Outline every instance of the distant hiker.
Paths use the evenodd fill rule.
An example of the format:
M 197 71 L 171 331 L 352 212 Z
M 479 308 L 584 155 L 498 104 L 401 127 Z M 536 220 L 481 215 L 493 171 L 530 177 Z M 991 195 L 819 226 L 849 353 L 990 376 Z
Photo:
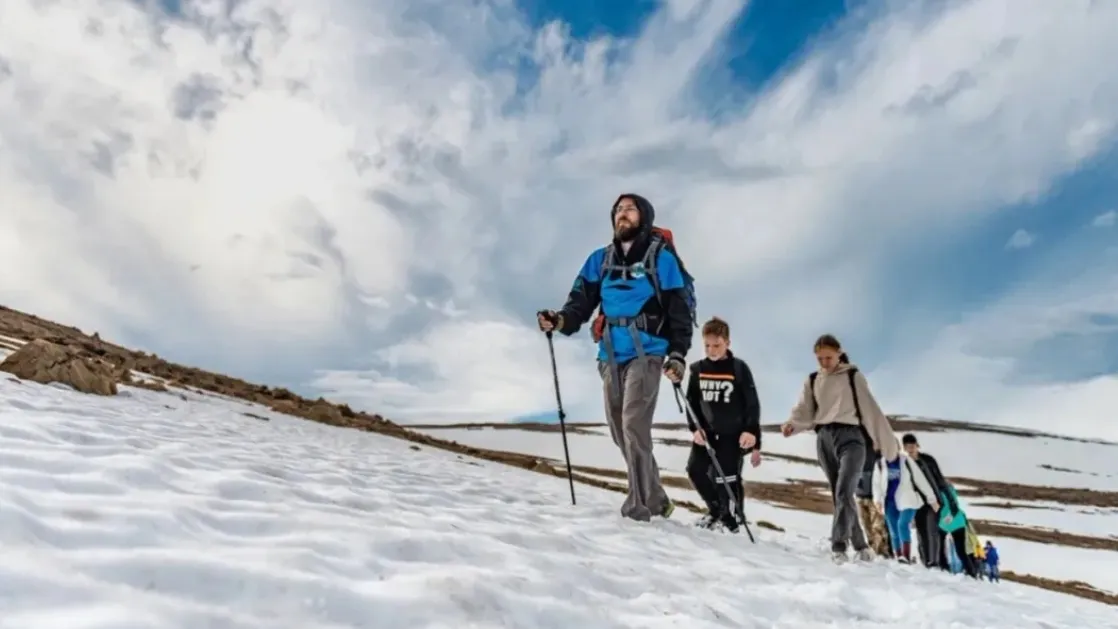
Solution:
M 968 541 L 971 545 L 971 554 L 977 570 L 980 581 L 987 575 L 985 557 L 985 551 L 983 545 L 974 531 L 972 523 L 968 522 Z
M 648 522 L 653 515 L 669 517 L 675 507 L 662 486 L 658 464 L 653 454 L 652 423 L 659 392 L 661 372 L 678 384 L 682 379 L 695 325 L 693 281 L 674 248 L 670 231 L 654 226 L 655 210 L 650 202 L 637 194 L 623 194 L 610 210 L 614 236 L 612 243 L 591 253 L 578 273 L 564 306 L 558 311 L 538 312 L 538 325 L 543 332 L 555 330 L 569 337 L 595 316 L 595 308 L 601 308 L 591 331 L 599 346 L 598 365 L 603 384 L 606 414 L 614 443 L 620 448 L 627 466 L 628 494 L 621 508 L 622 516 Z
M 991 582 L 1000 582 L 1000 576 L 999 561 L 1000 559 L 998 551 L 991 541 L 987 540 L 984 547 L 985 553 L 985 558 L 986 572 L 988 577 Z
M 960 504 L 957 492 L 953 486 L 949 485 L 940 495 L 940 501 L 941 507 L 938 520 L 940 530 L 948 535 L 946 542 L 952 545 L 958 558 L 962 563 L 963 570 L 969 577 L 978 578 L 978 570 L 972 554 L 972 549 L 967 541 L 967 517 Z
M 873 496 L 873 474 L 876 463 L 881 459 L 880 452 L 875 450 L 872 456 L 867 456 L 856 490 L 860 518 L 864 532 L 871 548 L 879 556 L 890 558 L 894 557 L 891 540 L 884 516 L 876 507 Z
M 872 560 L 873 556 L 858 521 L 858 512 L 855 497 L 858 482 L 869 448 L 879 449 L 887 460 L 895 459 L 899 450 L 896 438 L 886 417 L 871 393 L 864 375 L 849 361 L 836 337 L 828 334 L 820 337 L 813 346 L 820 370 L 810 374 L 789 419 L 780 429 L 785 438 L 812 428 L 817 432 L 817 458 L 828 479 L 833 496 L 834 512 L 830 537 L 833 559 L 837 562 L 846 561 L 847 539 L 853 545 L 857 560 Z
M 737 532 L 742 513 L 731 513 L 726 492 L 732 491 L 737 505 L 743 502 L 742 470 L 745 452 L 751 452 L 751 465 L 756 468 L 761 462 L 760 404 L 754 380 L 748 365 L 730 351 L 730 328 L 724 320 L 714 317 L 703 325 L 702 333 L 706 358 L 692 364 L 686 394 L 690 407 L 700 414 L 703 425 L 696 424 L 689 415 L 687 419 L 693 442 L 686 469 L 691 482 L 708 507 L 708 513 L 699 523 L 706 528 L 724 527 L 731 532 Z M 705 445 L 709 441 L 725 477 L 719 479 Z
M 908 563 L 912 562 L 911 543 L 912 539 L 911 528 L 913 519 L 918 509 L 927 505 L 934 511 L 938 511 L 940 506 L 933 487 L 920 466 L 915 464 L 908 456 L 898 449 L 896 459 L 886 460 L 884 456 L 878 460 L 873 475 L 873 488 L 875 505 L 885 517 L 892 543 L 892 549 L 895 556 L 902 561 Z
M 943 536 L 939 526 L 939 515 L 925 504 L 917 511 L 914 521 L 920 555 L 925 566 L 929 568 L 936 567 L 945 570 L 949 568 L 948 559 L 944 551 Z M 941 496 L 950 484 L 944 476 L 935 458 L 922 451 L 916 436 L 910 432 L 902 436 L 902 444 L 906 453 L 923 471 L 933 487 L 935 496 Z

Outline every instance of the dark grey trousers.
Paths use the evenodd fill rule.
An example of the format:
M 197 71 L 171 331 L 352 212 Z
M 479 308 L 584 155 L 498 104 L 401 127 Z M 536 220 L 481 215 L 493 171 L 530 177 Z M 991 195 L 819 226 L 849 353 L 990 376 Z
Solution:
M 820 427 L 817 434 L 817 458 L 828 479 L 832 494 L 834 507 L 831 534 L 832 551 L 846 552 L 848 539 L 856 551 L 867 548 L 868 544 L 859 522 L 856 494 L 857 486 L 867 452 L 865 443 L 860 427 L 844 424 L 827 424 Z
M 671 503 L 662 485 L 657 461 L 653 453 L 652 424 L 660 387 L 664 358 L 656 356 L 637 357 L 620 367 L 621 388 L 620 397 L 613 384 L 611 371 L 607 365 L 599 363 L 599 372 L 602 377 L 607 419 L 612 438 L 624 457 L 627 472 L 628 492 L 621 508 L 622 516 L 641 521 L 649 521 L 651 517 L 663 515 Z
M 943 534 L 938 525 L 938 514 L 926 505 L 917 510 L 914 520 L 919 550 L 923 564 L 930 568 L 946 565 L 946 559 L 944 555 L 943 540 Z

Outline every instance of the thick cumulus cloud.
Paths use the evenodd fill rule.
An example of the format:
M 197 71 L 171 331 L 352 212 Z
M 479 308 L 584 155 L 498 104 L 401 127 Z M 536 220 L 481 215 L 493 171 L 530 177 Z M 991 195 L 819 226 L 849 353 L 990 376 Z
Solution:
M 557 23 L 533 30 L 506 0 L 448 5 L 398 0 L 183 2 L 171 10 L 124 0 L 6 0 L 0 7 L 0 298 L 7 303 L 190 361 L 262 380 L 300 383 L 404 421 L 499 419 L 546 410 L 554 404 L 546 344 L 531 328 L 534 310 L 558 305 L 585 256 L 608 236 L 608 205 L 620 190 L 639 190 L 656 202 L 661 222 L 672 227 L 699 282 L 701 315 L 720 314 L 735 324 L 734 343 L 757 369 L 768 421 L 780 420 L 810 365 L 810 341 L 822 330 L 869 342 L 883 326 L 884 281 L 895 255 L 979 228 L 998 209 L 1034 200 L 1111 145 L 1118 116 L 1118 68 L 1099 60 L 1118 58 L 1118 4 L 993 1 L 878 5 L 818 42 L 760 93 L 711 114 L 709 78 L 728 28 L 747 7 L 734 0 L 664 3 L 634 38 L 578 41 Z M 1065 261 L 1106 227 L 1086 225 L 1091 233 L 1037 270 L 1040 280 L 950 322 L 924 320 L 919 340 L 881 349 L 886 359 L 867 368 L 891 410 L 1045 425 L 1067 415 L 1066 430 L 1092 433 L 1118 393 L 1111 377 L 1048 378 L 1035 349 L 1069 334 L 1107 334 L 1098 317 L 1118 312 L 1112 285 L 1116 263 L 1099 244 L 1090 274 Z M 588 338 L 557 342 L 565 400 L 573 417 L 596 419 L 602 406 Z

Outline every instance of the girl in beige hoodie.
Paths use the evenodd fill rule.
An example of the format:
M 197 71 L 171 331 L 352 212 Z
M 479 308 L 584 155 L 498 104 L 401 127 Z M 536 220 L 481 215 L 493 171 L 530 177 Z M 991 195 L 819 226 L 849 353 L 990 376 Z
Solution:
M 880 450 L 885 461 L 897 459 L 899 446 L 890 424 L 870 391 L 865 377 L 848 359 L 837 339 L 831 335 L 824 335 L 815 342 L 814 350 L 821 369 L 810 376 L 805 383 L 799 400 L 781 431 L 785 438 L 812 428 L 817 432 L 817 458 L 830 483 L 834 506 L 831 536 L 832 555 L 836 562 L 845 562 L 848 540 L 852 543 L 857 559 L 872 560 L 873 556 L 859 522 L 856 500 L 856 488 L 866 457 L 875 449 Z

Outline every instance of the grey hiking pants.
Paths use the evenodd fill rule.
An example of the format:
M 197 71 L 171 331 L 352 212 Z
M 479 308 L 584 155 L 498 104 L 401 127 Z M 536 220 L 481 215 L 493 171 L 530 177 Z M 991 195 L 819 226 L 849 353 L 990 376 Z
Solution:
M 649 521 L 653 515 L 662 515 L 668 507 L 669 499 L 662 485 L 657 462 L 653 454 L 652 423 L 660 387 L 664 357 L 642 356 L 618 367 L 621 382 L 619 397 L 613 384 L 611 370 L 607 363 L 599 363 L 599 372 L 602 378 L 606 414 L 612 438 L 621 451 L 626 464 L 629 491 L 621 508 L 622 516 L 641 521 Z
M 867 548 L 868 544 L 860 524 L 856 499 L 857 486 L 867 452 L 861 429 L 857 426 L 841 424 L 825 424 L 819 428 L 817 436 L 817 458 L 828 479 L 832 494 L 834 507 L 831 536 L 832 551 L 845 553 L 848 539 L 856 551 Z

